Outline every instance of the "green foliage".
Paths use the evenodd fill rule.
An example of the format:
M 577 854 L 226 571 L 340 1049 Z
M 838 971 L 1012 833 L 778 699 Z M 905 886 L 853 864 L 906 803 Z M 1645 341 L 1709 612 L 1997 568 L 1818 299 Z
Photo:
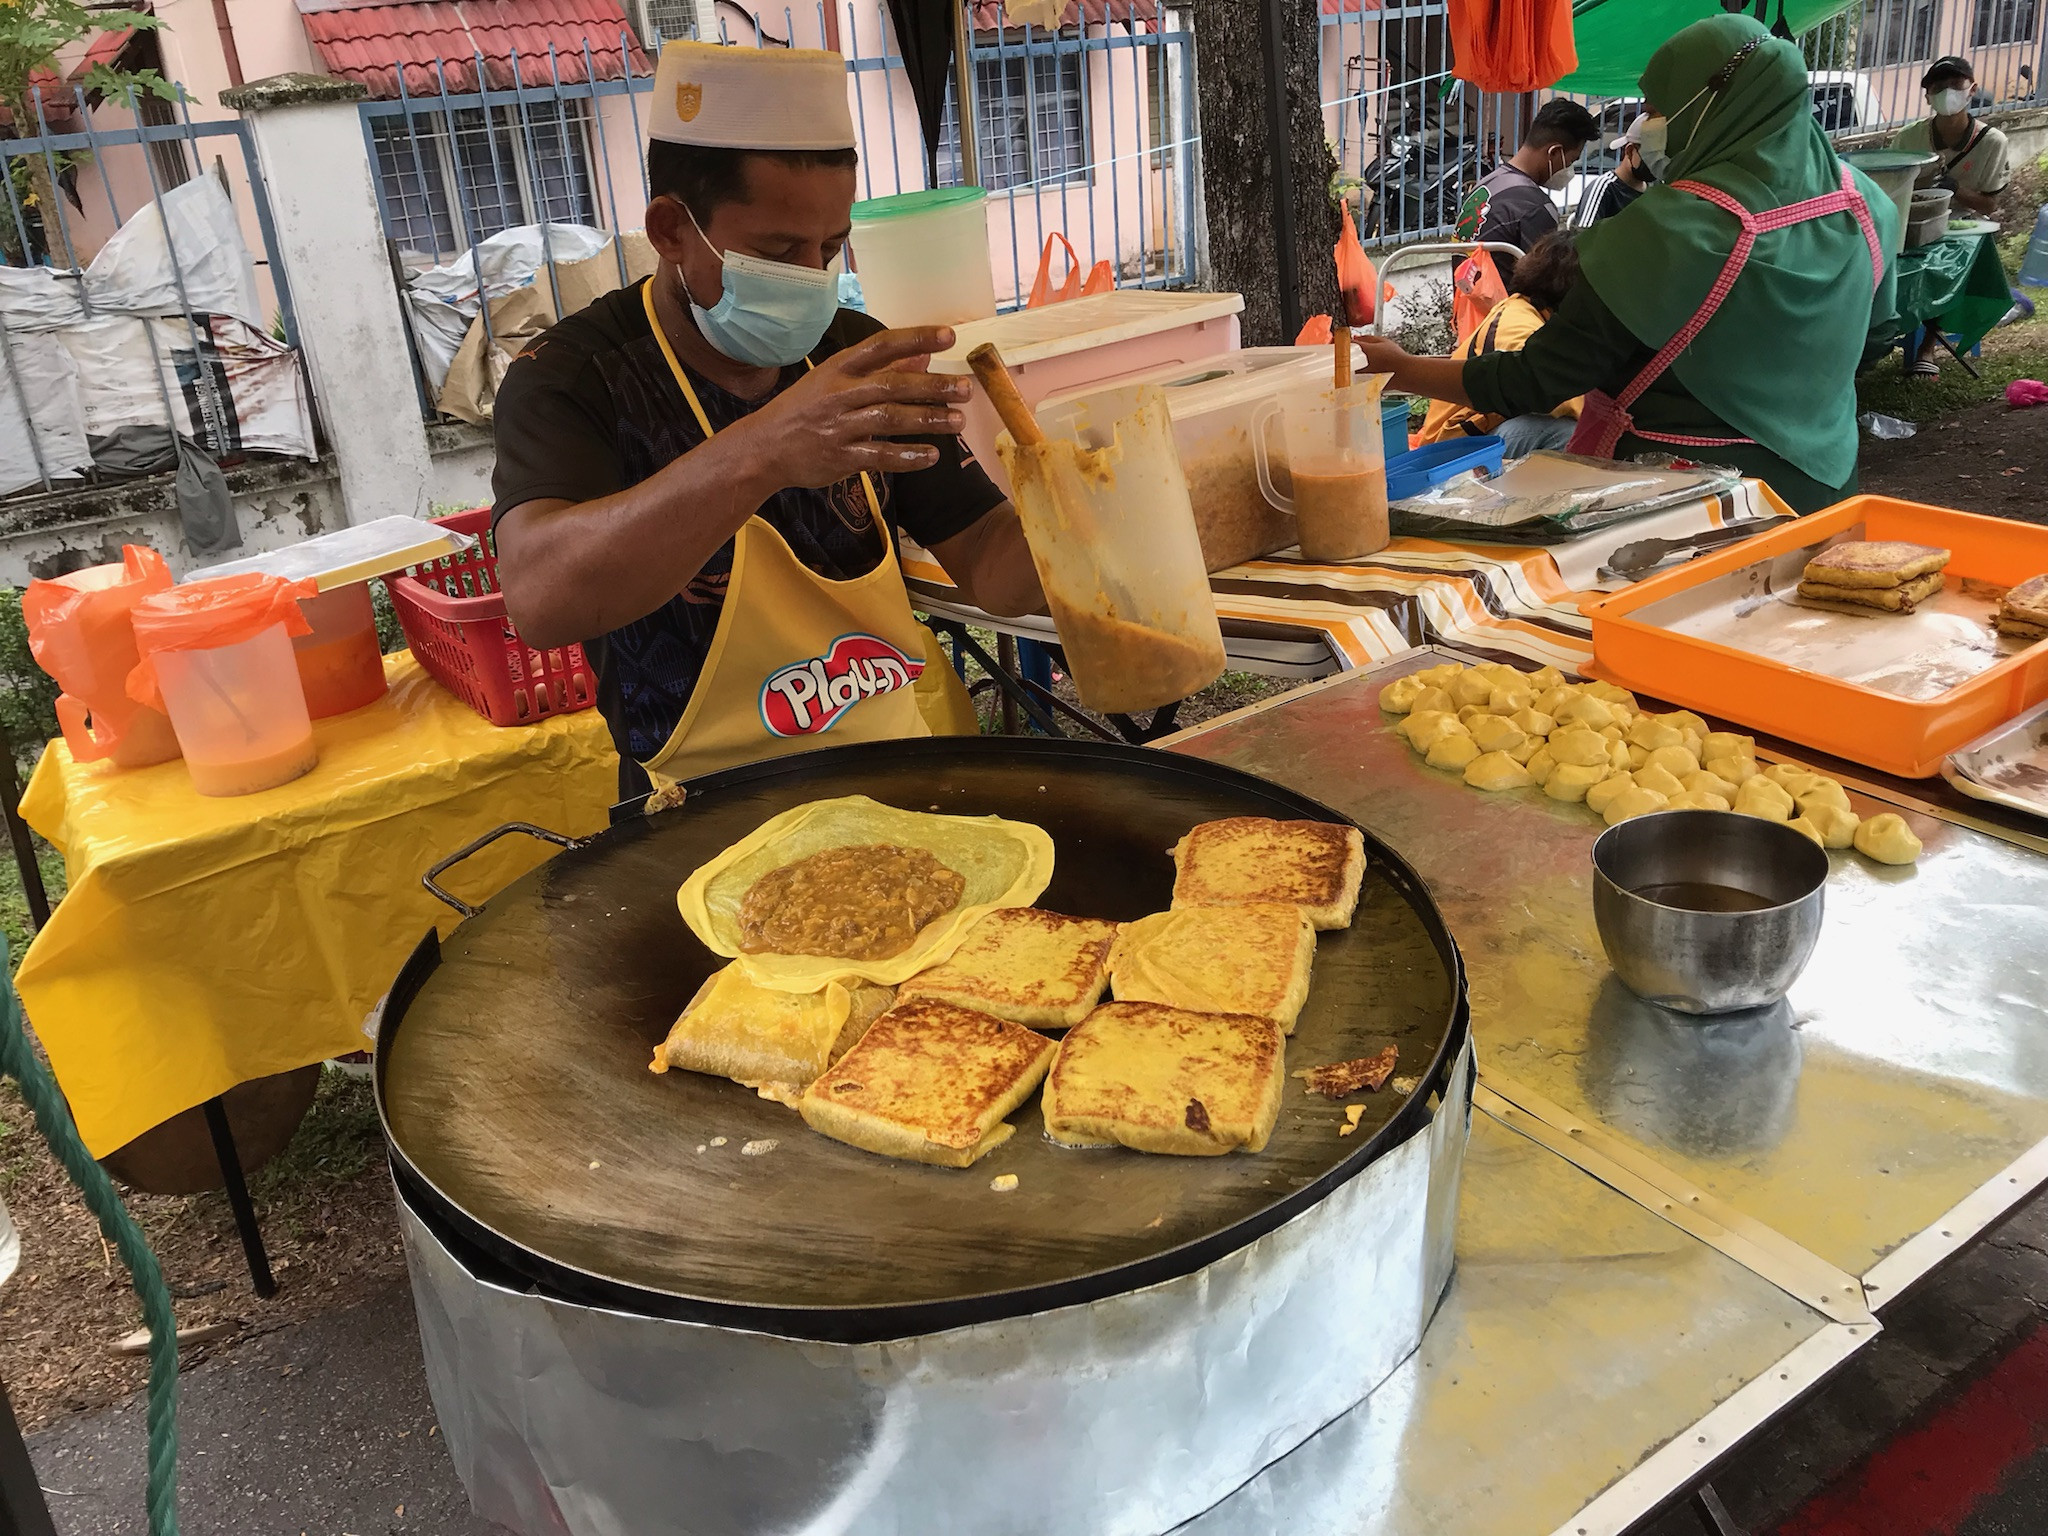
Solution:
M 1420 281 L 1410 293 L 1397 297 L 1394 306 L 1398 321 L 1391 333 L 1406 351 L 1416 355 L 1440 356 L 1449 354 L 1457 342 L 1454 313 L 1452 284 L 1444 279 L 1432 278 Z
M 73 0 L 21 0 L 0 6 L 0 97 L 11 103 L 28 103 L 31 77 L 40 68 L 62 76 L 56 58 L 63 49 L 95 32 L 158 28 L 158 19 L 137 11 L 93 10 Z M 107 90 L 111 84 L 117 96 L 122 85 L 132 80 L 155 95 L 161 82 L 141 84 L 141 75 L 155 76 L 153 69 L 125 75 L 101 64 L 86 76 L 85 83 L 92 89 Z M 23 121 L 33 121 L 32 111 Z
M 55 682 L 37 666 L 30 651 L 25 623 L 22 616 L 19 590 L 0 587 L 0 721 L 20 760 L 33 764 L 44 743 L 58 733 L 53 703 L 59 690 Z

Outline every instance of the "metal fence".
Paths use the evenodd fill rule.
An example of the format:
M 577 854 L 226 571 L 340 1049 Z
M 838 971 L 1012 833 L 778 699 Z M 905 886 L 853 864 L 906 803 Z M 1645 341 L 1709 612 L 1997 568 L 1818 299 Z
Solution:
M 1397 245 L 1448 233 L 1471 186 L 1516 148 L 1528 119 L 1550 92 L 1511 96 L 1479 93 L 1455 77 L 1444 0 L 1387 0 L 1383 8 L 1369 10 L 1370 0 L 1306 0 L 1321 10 L 1323 103 L 1329 137 L 1363 237 L 1369 243 Z M 1866 0 L 1799 38 L 1813 81 L 1816 114 L 1830 134 L 1845 143 L 1878 138 L 1928 114 L 1919 80 L 1933 57 L 1955 53 L 1971 59 L 1978 77 L 1980 110 L 2048 103 L 2040 84 L 2048 59 L 2047 0 Z M 1598 118 L 1603 136 L 1587 155 L 1579 185 L 1614 162 L 1607 144 L 1642 107 L 1636 99 L 1578 97 Z
M 967 71 L 976 178 L 990 193 L 990 243 L 1000 308 L 1026 302 L 1048 241 L 1064 233 L 1083 267 L 1108 259 L 1121 286 L 1185 287 L 1197 271 L 1193 35 L 1154 0 L 1089 0 L 1083 25 L 1054 32 L 1008 25 L 995 0 L 971 0 L 972 41 Z M 578 57 L 445 60 L 395 69 L 397 95 L 360 106 L 382 223 L 402 273 L 467 258 L 474 269 L 485 240 L 517 226 L 560 222 L 620 231 L 640 228 L 647 197 L 644 122 L 652 79 L 629 34 L 620 33 L 616 56 L 605 38 L 602 57 L 625 61 L 626 78 L 605 79 L 588 42 Z M 738 28 L 721 19 L 716 42 L 743 47 L 825 47 L 844 53 L 852 83 L 864 198 L 959 184 L 968 179 L 955 77 L 949 85 L 936 164 L 929 165 L 907 75 L 880 5 L 868 0 L 829 15 L 824 4 L 785 9 L 772 21 L 756 11 Z M 558 284 L 552 243 L 540 242 L 545 283 Z M 613 242 L 621 282 L 628 278 L 625 248 Z M 1052 262 L 1056 278 L 1067 269 L 1064 250 Z M 450 75 L 475 86 L 451 89 Z
M 0 139 L 6 208 L 0 224 L 0 258 L 21 276 L 0 288 L 0 360 L 8 373 L 0 446 L 12 482 L 0 494 L 23 494 L 132 476 L 176 448 L 162 433 L 194 442 L 217 459 L 275 450 L 311 457 L 317 452 L 310 382 L 303 363 L 290 286 L 249 127 L 242 119 L 195 120 L 182 87 L 175 103 L 134 91 L 94 103 L 81 89 L 34 87 L 30 93 L 34 122 L 12 124 L 15 137 Z M 156 224 L 140 240 L 162 239 L 168 294 L 136 294 L 133 271 L 102 272 L 93 257 L 147 209 Z M 252 215 L 261 244 L 251 314 L 228 315 L 212 302 L 219 285 L 197 281 L 243 262 L 242 215 Z M 244 433 L 251 366 L 288 372 L 286 425 L 274 438 Z M 197 239 L 186 184 L 213 177 L 229 210 L 207 228 L 223 239 Z M 100 321 L 133 320 L 133 348 L 108 350 Z M 160 420 L 142 421 L 144 399 L 160 407 Z M 122 425 L 142 428 L 143 438 L 118 438 Z M 32 461 L 33 480 L 13 472 L 19 461 Z

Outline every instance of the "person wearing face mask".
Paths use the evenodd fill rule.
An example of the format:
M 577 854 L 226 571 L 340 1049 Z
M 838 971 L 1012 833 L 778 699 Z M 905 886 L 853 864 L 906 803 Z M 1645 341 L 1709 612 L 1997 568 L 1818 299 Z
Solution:
M 1936 60 L 1923 76 L 1921 83 L 1933 116 L 1904 127 L 1894 138 L 1892 148 L 1932 154 L 1937 158 L 1920 173 L 1919 185 L 1944 187 L 1952 192 L 1952 209 L 1959 215 L 1992 215 L 2011 178 L 2011 154 L 2006 136 L 1998 128 L 1975 120 L 1968 110 L 1975 77 L 1969 61 L 1955 55 Z M 1941 342 L 1934 326 L 1929 326 L 1909 370 L 1915 378 L 1938 379 Z
M 975 730 L 973 710 L 931 633 L 914 619 L 898 564 L 897 529 L 930 550 L 972 603 L 1000 614 L 1038 611 L 1043 600 L 1015 512 L 958 439 L 967 381 L 927 372 L 928 357 L 954 343 L 946 327 L 893 330 L 838 306 L 835 262 L 848 239 L 858 163 L 842 58 L 834 52 L 732 48 L 676 41 L 661 51 L 652 98 L 645 232 L 659 260 L 653 275 L 562 320 L 512 362 L 495 403 L 494 511 L 499 580 L 513 625 L 536 648 L 583 642 L 595 652 L 601 708 L 621 757 L 621 797 L 727 766 L 842 742 Z
M 1856 488 L 1855 372 L 1871 339 L 1890 335 L 1896 284 L 1889 257 L 1898 209 L 1867 177 L 1840 162 L 1814 114 L 1801 50 L 1746 16 L 1721 14 L 1683 28 L 1653 54 L 1640 81 L 1651 112 L 1637 139 L 1655 184 L 1625 210 L 1578 235 L 1581 273 L 1550 320 L 1521 349 L 1462 360 L 1412 357 L 1395 343 L 1361 336 L 1372 371 L 1391 373 L 1390 386 L 1507 417 L 1551 410 L 1573 396 L 1586 395 L 1570 451 L 1602 457 L 1671 454 L 1728 465 L 1765 481 L 1796 512 L 1832 506 Z
M 1526 252 L 1537 240 L 1560 226 L 1558 207 L 1549 194 L 1566 186 L 1587 145 L 1599 136 L 1597 121 L 1578 103 L 1559 97 L 1546 102 L 1536 113 L 1517 152 L 1472 188 L 1462 205 L 1456 231 L 1460 240 L 1498 241 Z M 1514 259 L 1495 252 L 1494 260 L 1504 283 L 1511 280 Z
M 1631 123 L 1626 131 L 1609 143 L 1618 155 L 1615 169 L 1596 178 L 1585 187 L 1572 221 L 1574 229 L 1583 230 L 1620 212 L 1641 196 L 1653 179 L 1642 160 L 1639 135 L 1649 120 L 1648 114 L 1640 114 Z

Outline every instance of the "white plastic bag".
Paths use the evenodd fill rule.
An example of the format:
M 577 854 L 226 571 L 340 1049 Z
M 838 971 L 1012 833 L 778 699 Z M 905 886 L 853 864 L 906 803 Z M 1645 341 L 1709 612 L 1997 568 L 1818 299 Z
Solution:
M 414 322 L 414 335 L 429 384 L 436 397 L 445 386 L 449 370 L 480 312 L 478 271 L 493 300 L 536 282 L 547 286 L 541 224 L 511 227 L 478 244 L 474 256 L 466 250 L 452 262 L 414 274 L 407 282 L 405 298 Z M 583 225 L 552 223 L 545 226 L 548 251 L 552 253 L 559 281 L 563 269 L 602 256 L 616 274 L 616 259 L 610 252 L 611 236 L 604 231 Z M 637 250 L 630 235 L 627 249 L 629 272 L 633 272 Z M 582 307 L 565 291 L 564 303 L 571 310 Z
M 76 480 L 91 463 L 77 366 L 64 346 L 50 333 L 11 332 L 6 340 L 14 378 L 0 381 L 0 496 L 40 485 L 45 472 L 52 482 Z M 29 436 L 31 420 L 36 438 L 32 445 Z
M 252 263 L 232 202 L 215 178 L 202 173 L 162 195 L 164 216 L 160 219 L 154 202 L 126 221 L 88 266 L 85 274 L 86 296 L 94 309 L 134 314 L 172 314 L 182 309 L 177 276 L 182 275 L 184 298 L 193 312 L 232 315 L 259 327 L 262 323 Z M 177 274 L 172 271 L 171 248 L 177 255 Z
M 0 317 L 10 330 L 49 330 L 85 319 L 80 293 L 81 281 L 78 275 L 42 266 L 24 267 L 0 266 Z

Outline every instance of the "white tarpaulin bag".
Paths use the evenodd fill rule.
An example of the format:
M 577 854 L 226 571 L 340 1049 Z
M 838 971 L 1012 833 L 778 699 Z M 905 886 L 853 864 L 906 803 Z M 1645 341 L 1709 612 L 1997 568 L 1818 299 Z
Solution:
M 22 267 L 0 266 L 0 316 L 9 330 L 47 330 L 79 322 L 86 318 L 80 296 L 81 276 L 44 266 Z
M 416 273 L 407 280 L 405 298 L 414 322 L 414 334 L 428 382 L 437 397 L 445 385 L 450 368 L 480 312 L 478 272 L 482 272 L 490 296 L 494 301 L 537 281 L 545 285 L 546 254 L 551 254 L 558 270 L 602 256 L 617 265 L 609 250 L 611 238 L 605 231 L 577 224 L 549 223 L 546 227 L 547 253 L 542 252 L 542 225 L 515 226 L 479 243 L 473 255 L 466 250 L 452 262 Z M 565 292 L 565 305 L 572 311 L 582 306 L 569 303 Z M 634 253 L 629 239 L 629 263 Z
M 78 371 L 71 355 L 54 335 L 47 333 L 9 332 L 7 346 L 14 378 L 0 381 L 0 496 L 40 485 L 45 472 L 53 483 L 78 479 L 91 463 Z M 29 434 L 32 420 L 35 437 L 32 445 Z
M 162 195 L 163 218 L 153 202 L 124 223 L 86 268 L 86 297 L 93 309 L 138 314 L 178 313 L 182 307 L 176 275 L 182 275 L 185 299 L 194 312 L 232 315 L 260 327 L 263 323 L 252 264 L 232 201 L 213 176 L 202 173 Z M 175 248 L 179 272 L 173 274 L 171 248 Z

